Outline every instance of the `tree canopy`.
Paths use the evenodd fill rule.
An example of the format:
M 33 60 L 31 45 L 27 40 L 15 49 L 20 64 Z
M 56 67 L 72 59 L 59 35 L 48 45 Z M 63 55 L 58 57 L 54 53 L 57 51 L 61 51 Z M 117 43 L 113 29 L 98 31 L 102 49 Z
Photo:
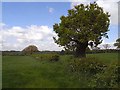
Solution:
M 38 52 L 39 51 L 37 47 L 34 45 L 29 45 L 29 46 L 22 50 L 22 52 L 24 52 L 26 54 L 32 54 L 34 52 Z
M 108 38 L 107 31 L 109 31 L 108 27 L 109 27 L 110 22 L 109 18 L 110 16 L 108 12 L 104 12 L 102 8 L 98 6 L 96 2 L 92 3 L 91 3 L 88 5 L 81 4 L 74 7 L 73 9 L 69 10 L 68 11 L 68 15 L 66 16 L 61 16 L 60 19 L 61 20 L 60 23 L 56 23 L 53 25 L 54 31 L 57 33 L 58 37 L 58 38 L 53 37 L 56 43 L 60 45 L 60 46 L 64 46 L 65 49 L 71 50 L 76 52 L 75 55 L 81 57 L 85 57 L 85 51 L 89 44 L 89 42 L 91 42 L 96 46 L 102 42 L 102 37 Z

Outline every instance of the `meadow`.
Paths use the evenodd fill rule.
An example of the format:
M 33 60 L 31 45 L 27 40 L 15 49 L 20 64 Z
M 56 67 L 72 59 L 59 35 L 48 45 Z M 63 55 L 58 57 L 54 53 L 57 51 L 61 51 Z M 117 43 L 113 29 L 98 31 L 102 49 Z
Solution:
M 5 88 L 85 88 L 98 87 L 100 86 L 97 86 L 95 81 L 97 75 L 92 75 L 88 76 L 82 75 L 82 74 L 75 71 L 72 71 L 70 68 L 70 64 L 73 63 L 74 59 L 75 58 L 71 55 L 60 55 L 59 60 L 57 61 L 53 61 L 53 62 L 49 60 L 49 56 L 51 56 L 52 55 L 38 54 L 33 54 L 35 55 L 25 56 L 3 56 L 2 63 L 2 87 Z M 100 61 L 101 62 L 109 66 L 112 65 L 114 65 L 114 63 L 118 63 L 118 53 L 102 53 L 98 54 L 87 54 L 87 57 L 93 57 Z M 111 72 L 108 72 L 104 74 L 101 73 L 97 76 L 100 78 L 104 79 L 104 75 L 105 75 L 109 77 L 109 78 L 106 79 L 105 80 L 112 78 L 108 76 L 112 74 L 109 73 Z M 104 86 L 104 85 L 100 87 L 107 87 L 109 86 Z M 116 85 L 114 86 L 113 84 L 113 87 L 117 87 Z M 109 67 L 108 71 L 110 69 Z M 103 77 L 100 76 L 102 76 L 103 74 Z

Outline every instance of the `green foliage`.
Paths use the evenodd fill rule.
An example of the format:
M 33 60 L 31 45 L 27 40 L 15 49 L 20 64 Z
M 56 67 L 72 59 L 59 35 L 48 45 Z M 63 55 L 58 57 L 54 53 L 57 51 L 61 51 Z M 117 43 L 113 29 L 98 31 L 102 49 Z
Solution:
M 120 48 L 120 39 L 119 37 L 116 41 L 116 43 L 114 43 L 114 46 L 117 46 L 117 48 Z
M 49 60 L 52 61 L 58 61 L 59 59 L 59 55 L 53 55 L 51 59 Z
M 22 50 L 23 54 L 28 55 L 33 53 L 34 52 L 38 52 L 39 51 L 37 47 L 34 45 L 29 45 L 29 46 L 25 48 Z
M 118 86 L 120 83 L 120 71 L 119 73 L 120 69 L 120 65 L 119 67 L 118 64 L 113 64 L 113 63 L 109 66 L 108 66 L 106 70 L 104 70 L 106 71 L 102 73 L 98 73 L 95 77 L 95 79 L 94 77 L 90 83 L 89 82 L 90 87 L 94 87 L 97 88 L 95 87 L 100 88 L 118 88 Z
M 66 16 L 61 16 L 60 21 L 61 19 L 61 22 L 53 25 L 54 30 L 57 34 L 58 35 L 58 39 L 57 39 L 54 37 L 55 42 L 61 46 L 64 46 L 64 48 L 70 50 L 75 51 L 78 43 L 83 43 L 91 41 L 93 41 L 96 46 L 102 42 L 102 37 L 104 37 L 108 38 L 107 31 L 109 31 L 108 29 L 110 21 L 109 19 L 110 15 L 109 16 L 108 12 L 105 13 L 102 8 L 97 5 L 97 3 L 91 3 L 93 4 L 85 5 L 81 4 L 77 6 L 74 7 L 74 9 L 68 10 L 68 15 Z
M 88 58 L 84 58 L 78 59 L 78 58 L 75 60 L 73 60 L 75 61 L 70 64 L 71 70 L 71 71 L 79 73 L 85 75 L 89 77 L 101 72 L 102 72 L 106 69 L 106 65 L 105 64 L 101 62 L 97 59 L 94 57 L 86 57 Z
M 85 81 L 87 78 L 88 87 L 97 88 L 118 88 L 120 83 L 120 66 L 119 66 L 117 61 L 115 57 L 116 57 L 118 56 L 113 57 L 111 53 L 111 56 L 109 56 L 109 60 L 108 61 L 108 57 L 107 55 L 109 54 L 104 54 L 102 58 L 99 56 L 101 58 L 97 59 L 96 57 L 91 57 L 80 59 L 76 58 L 76 60 L 74 60 L 74 61 L 70 63 L 70 69 L 72 72 L 77 74 L 77 78 L 80 80 L 83 80 L 84 77 Z M 114 58 L 114 59 L 112 62 L 111 60 Z M 102 59 L 104 60 L 101 60 Z
M 53 61 L 58 61 L 59 59 L 59 55 L 57 54 L 35 54 L 31 55 L 31 56 L 38 60 L 42 60 Z

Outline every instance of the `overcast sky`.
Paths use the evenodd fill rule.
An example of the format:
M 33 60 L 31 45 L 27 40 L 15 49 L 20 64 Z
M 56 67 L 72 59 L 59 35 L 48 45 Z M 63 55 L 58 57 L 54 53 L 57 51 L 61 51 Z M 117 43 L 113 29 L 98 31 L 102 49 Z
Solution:
M 32 44 L 37 46 L 39 49 L 40 50 L 60 50 L 63 48 L 59 47 L 58 46 L 58 45 L 54 43 L 53 36 L 57 36 L 56 35 L 53 30 L 53 27 L 54 23 L 59 23 L 60 21 L 60 16 L 65 15 L 67 15 L 67 10 L 73 8 L 73 6 L 74 6 L 81 3 L 88 4 L 91 2 L 95 1 L 97 2 L 99 6 L 103 7 L 104 11 L 108 11 L 111 15 L 110 20 L 111 20 L 110 29 L 109 33 L 108 31 L 109 39 L 104 39 L 103 43 L 101 44 L 108 43 L 113 44 L 118 37 L 118 6 L 117 2 L 120 0 L 76 0 L 80 2 L 74 2 L 75 0 L 66 0 L 70 2 L 2 2 L 2 22 L 0 23 L 0 27 L 2 27 L 2 30 L 0 30 L 0 35 L 1 33 L 2 37 L 0 37 L 0 42 L 2 42 L 2 49 L 5 50 L 21 50 L 27 46 Z

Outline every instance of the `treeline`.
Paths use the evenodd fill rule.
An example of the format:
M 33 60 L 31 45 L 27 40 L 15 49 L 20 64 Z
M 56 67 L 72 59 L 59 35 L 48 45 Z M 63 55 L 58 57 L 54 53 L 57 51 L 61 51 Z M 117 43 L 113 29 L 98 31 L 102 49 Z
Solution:
M 120 50 L 116 49 L 107 49 L 105 50 L 91 50 L 86 52 L 87 54 L 98 53 L 119 53 L 120 51 Z
M 2 56 L 8 56 L 6 55 L 10 56 L 17 55 L 19 56 L 30 55 L 29 53 L 27 54 L 21 51 L 2 51 Z M 59 51 L 39 51 L 31 53 L 34 54 L 42 54 L 55 53 L 59 54 L 61 52 Z
M 91 54 L 104 53 L 120 53 L 120 50 L 116 49 L 108 49 L 104 50 L 101 49 L 97 50 L 86 50 L 86 54 Z M 63 50 L 59 53 L 63 55 L 66 54 L 76 54 L 74 52 L 70 51 L 63 51 Z
M 109 49 L 105 50 L 87 50 L 86 53 L 89 54 L 103 53 L 118 53 L 119 52 L 120 54 L 120 50 L 114 49 Z M 50 54 L 48 53 L 52 54 L 50 53 L 56 53 L 62 55 L 66 55 L 73 54 L 75 53 L 71 51 L 67 51 L 61 50 L 63 51 L 40 51 L 32 53 L 34 54 Z M 4 56 L 8 55 L 12 56 L 10 55 L 20 55 L 18 56 L 22 55 L 20 56 L 28 55 L 30 54 L 25 54 L 21 51 L 2 51 L 2 55 Z
M 2 51 L 2 56 L 11 55 L 9 56 L 16 55 L 22 55 L 20 56 L 25 55 L 20 51 Z

